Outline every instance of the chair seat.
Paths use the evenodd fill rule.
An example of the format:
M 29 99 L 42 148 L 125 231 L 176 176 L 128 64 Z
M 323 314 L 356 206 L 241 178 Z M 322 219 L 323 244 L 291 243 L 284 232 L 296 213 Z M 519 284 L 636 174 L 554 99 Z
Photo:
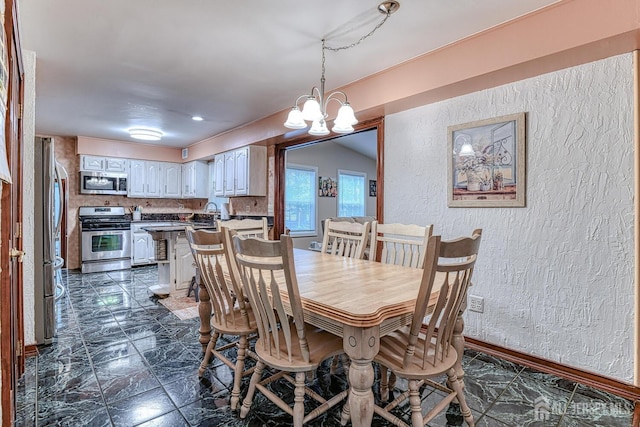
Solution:
M 428 364 L 423 369 L 421 362 L 426 350 L 429 360 L 433 360 L 435 345 L 429 344 L 425 350 L 425 340 L 418 340 L 415 349 L 415 355 L 407 366 L 403 366 L 404 349 L 409 339 L 410 325 L 381 338 L 380 343 L 380 349 L 374 360 L 390 369 L 399 376 L 409 379 L 419 379 L 436 376 L 445 373 L 456 364 L 458 354 L 453 346 L 448 346 L 448 352 L 442 360 L 442 351 L 439 351 L 434 365 Z
M 284 335 L 281 329 L 279 332 L 279 340 L 280 358 L 274 351 L 270 352 L 268 348 L 265 348 L 265 342 L 262 337 L 259 337 L 255 344 L 254 348 L 257 355 L 264 363 L 276 369 L 291 372 L 304 372 L 316 369 L 319 364 L 324 360 L 335 355 L 343 353 L 343 345 L 342 338 L 339 337 L 309 325 L 305 325 L 305 333 L 310 351 L 310 358 L 309 362 L 305 362 L 301 354 L 297 339 L 292 344 L 292 361 L 288 361 L 286 343 Z
M 245 327 L 245 321 L 242 317 L 241 312 L 238 308 L 231 312 L 226 314 L 226 323 L 222 323 L 216 320 L 215 315 L 211 319 L 211 325 L 218 333 L 233 335 L 245 335 L 255 333 L 257 333 L 257 329 L 256 320 L 252 310 L 247 310 L 247 313 L 249 321 L 249 327 Z

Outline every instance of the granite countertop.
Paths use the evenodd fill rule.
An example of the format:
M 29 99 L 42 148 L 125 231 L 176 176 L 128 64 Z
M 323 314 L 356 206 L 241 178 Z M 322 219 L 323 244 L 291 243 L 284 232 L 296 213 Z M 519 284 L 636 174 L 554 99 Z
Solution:
M 176 232 L 185 231 L 187 226 L 191 226 L 195 229 L 204 229 L 215 230 L 216 228 L 214 224 L 202 222 L 172 222 L 171 225 L 161 226 L 156 226 L 150 225 L 141 228 L 144 230 L 151 233 L 154 232 Z

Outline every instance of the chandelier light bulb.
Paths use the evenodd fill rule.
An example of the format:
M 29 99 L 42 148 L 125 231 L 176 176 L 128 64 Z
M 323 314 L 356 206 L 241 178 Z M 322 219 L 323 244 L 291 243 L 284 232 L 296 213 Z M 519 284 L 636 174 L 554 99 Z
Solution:
M 285 127 L 291 129 L 302 129 L 307 127 L 307 123 L 304 121 L 302 113 L 297 106 L 294 106 L 289 113 L 287 120 L 284 124 Z
M 355 114 L 353 109 L 347 101 L 339 109 L 334 123 L 342 125 L 348 125 L 352 126 L 358 123 L 358 120 L 356 119 Z
M 302 111 L 302 118 L 307 121 L 315 121 L 324 118 L 319 102 L 317 101 L 315 97 L 309 96 L 305 102 Z
M 353 126 L 347 123 L 345 123 L 341 124 L 336 121 L 334 121 L 334 125 L 332 129 L 334 133 L 344 134 L 353 132 L 354 130 Z
M 323 119 L 319 120 L 314 120 L 310 129 L 308 132 L 310 135 L 319 136 L 324 136 L 329 134 L 330 133 L 326 125 L 326 121 Z

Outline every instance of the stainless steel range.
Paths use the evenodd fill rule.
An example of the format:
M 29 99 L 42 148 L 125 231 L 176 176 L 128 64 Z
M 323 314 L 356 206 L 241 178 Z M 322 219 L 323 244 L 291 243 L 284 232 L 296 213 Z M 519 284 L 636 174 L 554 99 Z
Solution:
M 126 216 L 124 207 L 79 207 L 79 219 L 81 223 L 81 245 L 82 273 L 100 272 L 131 268 L 131 220 Z

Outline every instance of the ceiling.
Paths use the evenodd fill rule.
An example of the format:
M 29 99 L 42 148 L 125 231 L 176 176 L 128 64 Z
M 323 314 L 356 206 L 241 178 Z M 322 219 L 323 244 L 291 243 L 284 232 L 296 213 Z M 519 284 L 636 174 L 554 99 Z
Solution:
M 36 133 L 49 135 L 86 136 L 134 142 L 126 132 L 130 127 L 142 126 L 160 129 L 164 134 L 160 145 L 181 148 L 291 107 L 296 98 L 320 83 L 321 65 L 321 38 L 326 37 L 328 46 L 350 45 L 373 29 L 385 17 L 377 11 L 378 0 L 345 1 L 341 0 L 306 1 L 288 0 L 268 3 L 261 0 L 224 1 L 192 0 L 187 2 L 162 0 L 18 0 L 22 48 L 36 53 Z M 401 8 L 374 34 L 352 49 L 326 53 L 326 90 L 331 90 L 553 3 L 558 0 L 400 0 Z M 190 118 L 195 114 L 205 119 L 197 123 Z M 349 99 L 356 111 L 358 99 Z

